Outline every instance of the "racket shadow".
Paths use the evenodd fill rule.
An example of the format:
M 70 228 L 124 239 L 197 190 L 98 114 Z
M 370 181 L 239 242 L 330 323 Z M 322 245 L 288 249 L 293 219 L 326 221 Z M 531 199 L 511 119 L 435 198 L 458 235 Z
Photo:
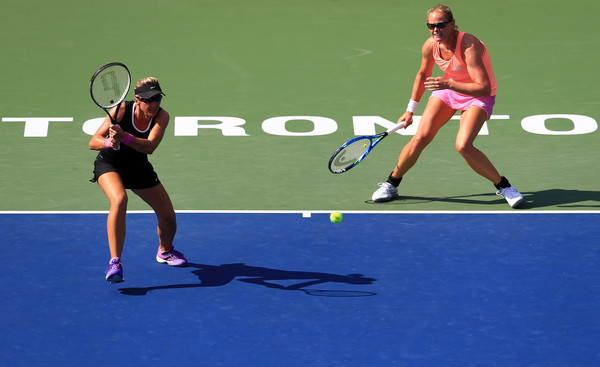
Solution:
M 198 264 L 191 263 L 187 266 L 198 269 L 191 272 L 198 278 L 199 283 L 165 285 L 145 287 L 119 288 L 120 294 L 135 296 L 143 296 L 152 291 L 182 289 L 215 287 L 224 286 L 235 280 L 249 284 L 262 286 L 271 289 L 291 291 L 301 291 L 308 295 L 326 297 L 358 297 L 373 296 L 378 293 L 355 290 L 326 290 L 307 288 L 318 284 L 335 283 L 349 285 L 368 285 L 373 283 L 376 279 L 363 276 L 362 274 L 355 274 L 343 275 L 319 272 L 292 271 L 252 266 L 241 263 L 216 265 Z M 297 281 L 299 282 L 291 285 L 283 285 L 279 282 L 292 282 Z

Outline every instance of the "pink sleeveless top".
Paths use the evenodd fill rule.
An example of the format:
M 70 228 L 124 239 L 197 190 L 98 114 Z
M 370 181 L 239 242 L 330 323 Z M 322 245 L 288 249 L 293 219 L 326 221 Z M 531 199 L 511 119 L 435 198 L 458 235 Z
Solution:
M 462 40 L 465 32 L 459 31 L 456 44 L 456 48 L 454 52 L 454 56 L 449 60 L 444 60 L 441 56 L 438 42 L 433 41 L 433 56 L 436 63 L 444 73 L 444 78 L 454 81 L 472 83 L 473 81 L 468 73 L 466 65 L 462 57 Z M 491 96 L 495 96 L 496 94 L 497 85 L 493 71 L 490 57 L 486 47 L 482 42 L 484 48 L 484 52 L 482 56 L 484 65 L 489 77 L 491 85 Z

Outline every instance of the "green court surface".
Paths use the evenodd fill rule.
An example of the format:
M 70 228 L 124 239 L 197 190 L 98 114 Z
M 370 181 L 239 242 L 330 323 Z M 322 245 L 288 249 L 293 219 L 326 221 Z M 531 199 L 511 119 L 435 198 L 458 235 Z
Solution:
M 386 139 L 361 165 L 346 174 L 334 175 L 327 170 L 328 158 L 339 145 L 355 135 L 353 121 L 396 121 L 406 106 L 420 57 L 419 50 L 427 35 L 425 11 L 435 3 L 419 1 L 300 0 L 138 1 L 33 1 L 5 2 L 0 8 L 2 43 L 0 105 L 0 211 L 106 210 L 108 203 L 98 186 L 89 182 L 96 152 L 88 151 L 89 136 L 83 129 L 87 122 L 105 115 L 90 99 L 88 85 L 92 73 L 105 62 L 120 61 L 129 66 L 134 80 L 150 75 L 158 77 L 167 96 L 162 105 L 171 114 L 171 123 L 162 144 L 151 159 L 178 210 L 512 210 L 494 194 L 493 185 L 475 174 L 455 151 L 456 120 L 445 126 L 401 185 L 401 200 L 377 205 L 370 202 L 371 194 L 392 170 L 400 150 L 410 136 L 397 134 Z M 459 28 L 482 38 L 490 50 L 499 87 L 494 115 L 503 117 L 488 121 L 487 132 L 475 142 L 526 197 L 525 210 L 596 210 L 600 209 L 598 121 L 600 105 L 596 67 L 600 45 L 592 15 L 600 11 L 600 2 L 582 1 L 557 2 L 508 0 L 500 2 L 450 1 Z M 237 118 L 239 136 L 227 136 L 213 125 Z M 192 129 L 192 136 L 184 136 L 175 129 L 194 118 L 207 128 Z M 129 209 L 147 209 L 145 204 L 132 197 Z M 424 100 L 416 114 L 423 113 Z M 376 125 L 377 132 L 387 127 Z

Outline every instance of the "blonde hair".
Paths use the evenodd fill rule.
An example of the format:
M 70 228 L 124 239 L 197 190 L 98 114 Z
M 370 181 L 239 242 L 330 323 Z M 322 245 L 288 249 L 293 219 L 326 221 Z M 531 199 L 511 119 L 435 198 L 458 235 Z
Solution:
M 450 8 L 446 5 L 442 4 L 438 4 L 432 8 L 427 12 L 427 16 L 428 16 L 432 13 L 437 11 L 443 13 L 446 17 L 448 22 L 450 22 L 454 21 L 453 13 L 452 12 Z

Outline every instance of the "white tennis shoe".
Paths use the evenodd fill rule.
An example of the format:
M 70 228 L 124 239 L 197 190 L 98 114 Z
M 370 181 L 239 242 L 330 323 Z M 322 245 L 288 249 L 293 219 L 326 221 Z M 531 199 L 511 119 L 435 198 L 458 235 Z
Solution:
M 503 188 L 497 191 L 496 194 L 503 197 L 513 209 L 516 207 L 522 202 L 524 198 L 522 194 L 515 189 L 515 188 L 511 186 L 512 187 Z
M 381 187 L 375 191 L 372 196 L 372 200 L 375 202 L 386 202 L 398 198 L 398 189 L 388 182 L 379 183 L 377 184 Z

